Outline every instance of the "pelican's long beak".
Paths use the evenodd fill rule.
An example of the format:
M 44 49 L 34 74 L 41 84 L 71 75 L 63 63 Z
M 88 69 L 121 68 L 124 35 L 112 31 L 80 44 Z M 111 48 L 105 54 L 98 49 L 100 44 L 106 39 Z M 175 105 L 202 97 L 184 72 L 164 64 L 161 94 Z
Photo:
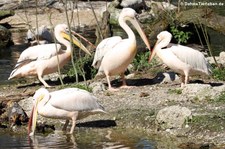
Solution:
M 28 132 L 29 136 L 33 136 L 35 132 L 36 127 L 37 115 L 37 109 L 38 101 L 36 101 L 32 109 L 32 110 L 29 121 L 28 126 Z
M 148 49 L 151 51 L 150 44 L 144 32 L 140 26 L 138 21 L 135 17 L 134 19 L 131 19 L 130 21 L 136 29 L 144 42 Z
M 90 51 L 77 39 L 73 34 L 72 37 L 72 41 L 70 38 L 70 37 L 69 33 L 65 32 L 61 32 L 62 37 L 70 41 L 71 41 L 80 48 L 81 49 L 86 53 L 90 55 L 91 55 Z
M 154 57 L 156 53 L 155 49 L 156 47 L 162 40 L 158 39 L 156 43 L 155 44 L 154 48 L 153 48 L 149 57 L 148 63 L 149 61 L 149 64 Z

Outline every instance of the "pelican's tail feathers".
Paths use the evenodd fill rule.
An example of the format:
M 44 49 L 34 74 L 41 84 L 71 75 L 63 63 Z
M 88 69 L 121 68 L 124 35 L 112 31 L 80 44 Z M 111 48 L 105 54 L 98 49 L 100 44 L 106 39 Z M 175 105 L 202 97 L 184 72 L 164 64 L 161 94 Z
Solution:
M 16 70 L 17 72 L 17 68 L 13 70 L 10 75 L 8 79 L 9 80 L 13 79 L 16 75 L 15 74 Z

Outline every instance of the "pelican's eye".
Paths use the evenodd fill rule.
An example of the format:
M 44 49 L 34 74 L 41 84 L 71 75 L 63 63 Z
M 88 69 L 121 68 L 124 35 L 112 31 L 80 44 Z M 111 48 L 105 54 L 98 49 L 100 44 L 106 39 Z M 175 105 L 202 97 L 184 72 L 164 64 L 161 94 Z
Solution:
M 66 32 L 69 32 L 69 28 L 67 26 L 65 29 Z
M 136 12 L 135 17 L 136 18 L 137 18 L 138 20 L 139 16 Z

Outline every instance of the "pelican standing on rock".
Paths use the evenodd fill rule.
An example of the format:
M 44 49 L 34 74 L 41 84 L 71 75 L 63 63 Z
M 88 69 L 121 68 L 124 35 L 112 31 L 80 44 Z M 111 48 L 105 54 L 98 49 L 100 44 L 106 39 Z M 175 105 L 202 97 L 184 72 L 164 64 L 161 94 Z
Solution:
M 149 62 L 152 60 L 155 54 L 169 67 L 176 72 L 180 74 L 181 74 L 181 87 L 182 87 L 188 83 L 190 74 L 191 75 L 210 75 L 212 71 L 211 67 L 207 61 L 202 53 L 189 47 L 180 45 L 173 44 L 169 44 L 172 38 L 172 34 L 167 31 L 163 31 L 157 35 L 157 39 L 158 39 L 155 45 L 149 58 Z M 165 47 L 168 47 L 164 49 L 161 49 Z
M 55 28 L 54 33 L 57 40 L 62 44 L 66 46 L 66 50 L 62 50 L 61 45 L 52 43 L 53 44 L 38 45 L 31 47 L 28 48 L 22 52 L 13 71 L 11 73 L 8 79 L 18 78 L 28 76 L 36 76 L 37 74 L 38 79 L 43 83 L 45 87 L 50 87 L 44 80 L 42 77 L 44 75 L 56 72 L 58 69 L 58 59 L 60 68 L 62 67 L 70 60 L 72 51 L 71 49 L 70 42 L 71 41 L 85 52 L 89 54 L 91 54 L 78 39 L 74 36 L 70 39 L 68 26 L 64 24 L 58 24 Z
M 120 25 L 128 35 L 128 38 L 124 39 L 123 40 L 120 36 L 116 36 L 104 39 L 97 47 L 92 66 L 99 69 L 97 75 L 103 73 L 103 71 L 106 76 L 109 90 L 118 90 L 111 86 L 110 80 L 110 76 L 119 74 L 121 76 L 122 80 L 122 87 L 127 87 L 125 80 L 125 78 L 124 73 L 127 68 L 127 66 L 131 63 L 134 58 L 136 54 L 137 50 L 136 38 L 135 35 L 131 29 L 127 24 L 126 21 L 130 21 L 136 29 L 140 35 L 147 47 L 150 49 L 150 45 L 147 38 L 145 34 L 141 28 L 136 18 L 136 13 L 133 9 L 129 8 L 124 8 L 121 12 L 119 16 L 119 23 Z
M 70 132 L 70 134 L 72 134 L 74 130 L 76 124 L 76 120 L 78 120 L 87 117 L 87 116 L 99 113 L 106 113 L 101 105 L 97 102 L 97 98 L 89 93 L 88 91 L 76 88 L 68 88 L 56 91 L 54 91 L 50 93 L 47 89 L 43 88 L 38 89 L 33 96 L 34 104 L 31 114 L 28 126 L 28 133 L 30 136 L 34 135 L 35 130 L 36 126 L 37 114 L 39 114 L 45 117 L 49 118 L 62 119 L 66 119 L 66 121 L 63 127 L 64 132 L 65 131 L 69 122 L 69 120 L 72 120 L 72 126 Z

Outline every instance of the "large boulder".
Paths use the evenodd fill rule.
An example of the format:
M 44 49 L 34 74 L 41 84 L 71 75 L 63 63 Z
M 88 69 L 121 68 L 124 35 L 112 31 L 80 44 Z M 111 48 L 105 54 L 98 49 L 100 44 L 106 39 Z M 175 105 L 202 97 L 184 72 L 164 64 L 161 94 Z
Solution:
M 209 84 L 187 84 L 186 86 L 185 84 L 183 91 L 182 89 L 182 94 L 188 98 L 190 100 L 198 100 L 200 101 L 209 99 L 213 99 L 218 97 L 222 94 L 221 93 L 225 91 L 225 85 L 215 86 L 214 87 Z
M 221 52 L 220 52 L 219 56 L 215 56 L 214 58 L 212 57 L 207 57 L 207 61 L 208 60 L 210 64 L 215 64 L 215 61 L 216 60 L 218 64 L 225 66 L 225 52 L 223 51 Z M 213 59 L 215 58 L 215 60 Z
M 170 129 L 177 129 L 181 128 L 185 126 L 185 122 L 190 119 L 192 118 L 192 113 L 188 108 L 175 105 L 176 106 L 165 107 L 167 108 L 162 109 L 157 113 L 156 120 L 155 119 L 156 124 L 159 128 L 163 130 Z

